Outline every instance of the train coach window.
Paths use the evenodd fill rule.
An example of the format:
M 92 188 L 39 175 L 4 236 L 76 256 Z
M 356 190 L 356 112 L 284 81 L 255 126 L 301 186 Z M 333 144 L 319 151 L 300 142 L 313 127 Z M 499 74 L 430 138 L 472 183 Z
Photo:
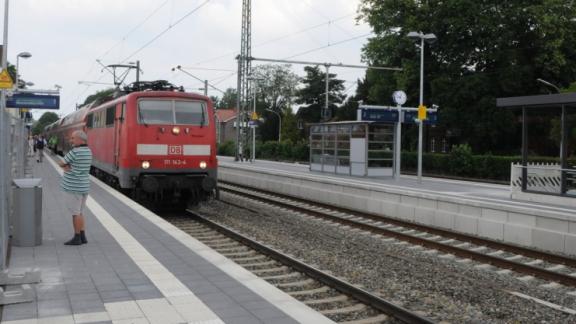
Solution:
M 93 114 L 89 114 L 86 119 L 86 124 L 87 128 L 92 128 L 93 126 Z
M 106 109 L 106 126 L 110 126 L 114 124 L 115 111 L 115 107 L 110 107 Z

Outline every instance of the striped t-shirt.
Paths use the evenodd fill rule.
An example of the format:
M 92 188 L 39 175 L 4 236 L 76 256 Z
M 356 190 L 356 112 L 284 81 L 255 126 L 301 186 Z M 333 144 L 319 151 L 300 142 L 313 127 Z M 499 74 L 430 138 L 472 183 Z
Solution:
M 89 173 L 92 160 L 92 153 L 88 146 L 83 145 L 74 148 L 64 156 L 64 160 L 71 168 L 70 170 L 65 172 L 62 178 L 61 186 L 64 191 L 77 194 L 88 194 L 90 187 Z

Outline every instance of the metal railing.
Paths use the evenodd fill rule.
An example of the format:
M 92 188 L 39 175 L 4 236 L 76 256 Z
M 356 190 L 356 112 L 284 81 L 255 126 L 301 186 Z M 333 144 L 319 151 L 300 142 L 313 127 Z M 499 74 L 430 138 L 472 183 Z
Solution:
M 523 191 L 564 196 L 576 197 L 576 169 L 572 168 L 561 168 L 559 164 L 535 163 L 531 163 L 525 167 L 519 164 L 512 164 L 511 169 L 511 189 L 514 191 Z M 525 170 L 526 177 L 523 176 Z

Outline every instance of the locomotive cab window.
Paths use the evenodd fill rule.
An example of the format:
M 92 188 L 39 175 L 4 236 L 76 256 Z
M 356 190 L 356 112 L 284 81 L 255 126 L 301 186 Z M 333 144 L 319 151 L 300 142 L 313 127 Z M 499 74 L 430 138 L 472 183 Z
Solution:
M 145 99 L 139 101 L 138 105 L 139 117 L 139 123 L 144 124 L 172 124 L 195 125 L 203 126 L 208 124 L 208 120 L 206 110 L 206 106 L 204 102 L 198 101 L 166 100 L 155 100 Z

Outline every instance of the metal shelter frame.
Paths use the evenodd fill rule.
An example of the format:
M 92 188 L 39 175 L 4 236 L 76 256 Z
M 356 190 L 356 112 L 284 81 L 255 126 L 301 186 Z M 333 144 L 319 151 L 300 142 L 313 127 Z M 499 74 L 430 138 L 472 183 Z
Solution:
M 522 108 L 522 163 L 522 191 L 573 197 L 575 195 L 567 195 L 567 181 L 570 175 L 573 182 L 576 178 L 576 169 L 572 166 L 568 166 L 568 157 L 567 146 L 569 130 L 567 116 L 567 110 L 571 107 L 576 109 L 576 93 L 563 93 L 557 94 L 525 96 L 501 98 L 497 98 L 497 107 L 510 108 Z M 541 108 L 545 107 L 561 109 L 560 171 L 560 193 L 548 193 L 530 190 L 528 187 L 529 180 L 528 169 L 528 128 L 527 117 L 528 109 Z

